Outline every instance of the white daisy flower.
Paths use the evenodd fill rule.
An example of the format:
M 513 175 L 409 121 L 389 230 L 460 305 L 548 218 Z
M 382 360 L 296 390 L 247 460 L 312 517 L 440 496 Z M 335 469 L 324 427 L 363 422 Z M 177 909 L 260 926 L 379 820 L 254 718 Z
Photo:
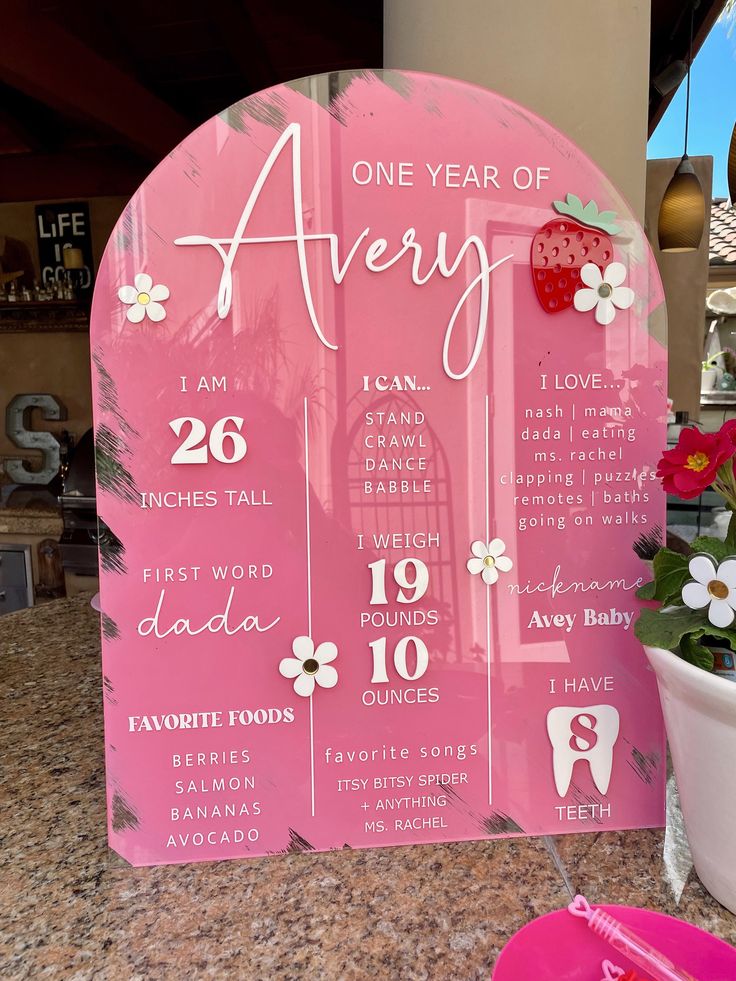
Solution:
M 682 590 L 682 600 L 690 609 L 701 609 L 708 606 L 708 619 L 714 626 L 725 628 L 731 625 L 736 615 L 736 558 L 728 558 L 716 567 L 713 559 L 706 555 L 700 554 L 694 556 L 689 563 L 689 571 L 695 581 L 686 584 Z
M 329 662 L 334 661 L 338 653 L 336 645 L 331 642 L 322 642 L 316 649 L 313 640 L 307 636 L 297 636 L 292 643 L 293 656 L 282 659 L 279 665 L 279 671 L 282 676 L 294 679 L 294 691 L 299 695 L 305 697 L 312 695 L 316 684 L 324 688 L 333 688 L 338 682 L 338 672 Z
M 170 294 L 168 287 L 162 284 L 153 285 L 152 277 L 146 273 L 138 273 L 134 279 L 134 286 L 126 285 L 119 288 L 118 297 L 124 303 L 130 305 L 126 315 L 128 320 L 132 323 L 140 323 L 146 315 L 152 322 L 160 322 L 166 317 L 165 309 L 160 301 L 168 299 Z
M 582 312 L 591 311 L 595 306 L 595 318 L 597 323 L 604 326 L 609 324 L 615 319 L 616 309 L 628 309 L 634 302 L 634 293 L 632 289 L 622 285 L 626 277 L 626 268 L 621 262 L 613 262 L 606 267 L 605 271 L 602 275 L 599 268 L 595 263 L 585 263 L 580 272 L 581 279 L 587 288 L 581 288 L 574 295 L 573 301 L 575 309 Z
M 484 582 L 488 585 L 495 583 L 499 577 L 498 572 L 509 572 L 513 567 L 513 561 L 504 554 L 506 547 L 504 542 L 497 538 L 486 544 L 479 540 L 472 543 L 470 547 L 473 557 L 467 561 L 467 569 L 472 574 L 480 574 Z

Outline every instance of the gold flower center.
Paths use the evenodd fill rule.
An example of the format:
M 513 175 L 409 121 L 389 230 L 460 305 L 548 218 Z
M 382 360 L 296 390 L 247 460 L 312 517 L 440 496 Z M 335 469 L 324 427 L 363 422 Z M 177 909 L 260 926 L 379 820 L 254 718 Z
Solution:
M 710 595 L 719 600 L 725 600 L 729 594 L 729 588 L 724 582 L 714 579 L 708 583 L 707 589 Z
M 491 568 L 495 565 L 495 559 L 492 555 L 488 555 L 483 559 L 483 563 L 486 567 Z
M 316 659 L 312 658 L 307 658 L 303 663 L 303 672 L 307 675 L 312 675 L 316 674 L 319 669 L 319 663 Z
M 137 297 L 137 302 L 142 305 L 146 305 L 150 302 L 151 298 L 149 294 L 144 292 L 140 292 Z
M 706 468 L 709 464 L 709 457 L 701 451 L 699 451 L 688 456 L 685 468 L 696 472 L 700 472 Z
M 610 298 L 612 294 L 613 290 L 609 284 L 604 282 L 599 286 L 597 290 L 599 297 L 604 298 Z

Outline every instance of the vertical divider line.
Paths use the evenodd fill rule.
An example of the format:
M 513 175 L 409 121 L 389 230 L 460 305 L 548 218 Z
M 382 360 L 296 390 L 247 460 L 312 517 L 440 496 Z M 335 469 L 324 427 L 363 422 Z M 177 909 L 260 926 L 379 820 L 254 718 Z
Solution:
M 311 780 L 311 816 L 315 817 L 315 789 L 314 766 L 314 737 L 313 714 L 313 695 L 310 693 L 309 700 L 310 737 Z
M 310 489 L 309 470 L 308 402 L 305 395 L 304 400 L 304 441 L 305 463 L 305 494 L 306 516 L 306 550 L 307 572 L 308 636 L 313 640 L 312 633 L 312 595 L 311 572 L 311 525 L 309 493 Z M 313 694 L 310 694 L 309 699 L 310 760 L 311 810 L 311 816 L 315 817 L 315 772 L 314 749 L 314 719 Z
M 488 801 L 491 806 L 493 797 L 492 786 L 492 747 L 491 726 L 492 722 L 491 695 L 491 602 L 490 587 L 486 586 L 486 633 L 487 679 L 487 716 L 488 738 Z M 486 393 L 485 400 L 485 509 L 486 531 L 486 546 L 490 541 L 490 498 L 489 475 L 490 458 L 489 451 L 489 397 Z
M 305 395 L 304 402 L 304 436 L 305 458 L 305 492 L 306 514 L 306 543 L 307 579 L 308 625 L 308 636 L 312 638 L 312 598 L 311 575 L 311 528 L 309 490 L 310 486 L 309 477 L 309 447 L 308 424 L 308 401 Z

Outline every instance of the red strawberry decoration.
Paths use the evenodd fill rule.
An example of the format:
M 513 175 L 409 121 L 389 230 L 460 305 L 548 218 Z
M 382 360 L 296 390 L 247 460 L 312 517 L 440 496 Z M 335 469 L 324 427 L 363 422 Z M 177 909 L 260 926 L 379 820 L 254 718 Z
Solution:
M 580 270 L 587 263 L 595 263 L 602 272 L 613 259 L 613 245 L 610 237 L 621 230 L 614 222 L 617 215 L 612 211 L 600 211 L 593 200 L 584 206 L 576 195 L 568 194 L 565 201 L 554 201 L 553 206 L 560 216 L 547 222 L 533 237 L 531 252 L 531 263 L 534 286 L 539 300 L 547 313 L 556 313 L 572 307 L 574 293 L 581 287 Z

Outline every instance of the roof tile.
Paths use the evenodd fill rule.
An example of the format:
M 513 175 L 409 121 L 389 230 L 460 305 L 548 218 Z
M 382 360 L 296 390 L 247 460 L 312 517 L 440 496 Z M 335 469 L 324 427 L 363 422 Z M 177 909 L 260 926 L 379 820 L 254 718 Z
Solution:
M 709 248 L 709 260 L 711 264 L 736 263 L 736 213 L 736 209 L 731 208 L 728 201 L 719 200 L 711 203 L 711 218 Z

